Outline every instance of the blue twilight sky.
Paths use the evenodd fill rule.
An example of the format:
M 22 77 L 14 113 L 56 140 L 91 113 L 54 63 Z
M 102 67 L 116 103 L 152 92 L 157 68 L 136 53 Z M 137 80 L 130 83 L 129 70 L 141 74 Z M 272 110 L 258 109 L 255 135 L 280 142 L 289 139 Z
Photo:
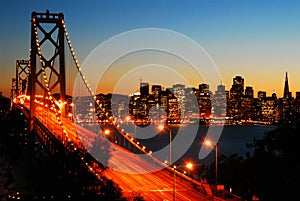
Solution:
M 275 91 L 281 97 L 283 90 L 284 74 L 287 70 L 289 74 L 290 89 L 294 92 L 300 90 L 300 1 L 294 0 L 158 0 L 96 0 L 92 1 L 76 0 L 21 0 L 1 1 L 0 12 L 0 23 L 1 27 L 0 36 L 0 90 L 8 97 L 11 86 L 11 79 L 15 74 L 15 59 L 29 58 L 30 38 L 30 20 L 32 11 L 45 12 L 47 8 L 54 13 L 63 12 L 73 47 L 81 63 L 87 57 L 89 53 L 101 43 L 119 33 L 139 28 L 158 28 L 169 29 L 186 35 L 201 45 L 210 55 L 216 64 L 219 70 L 227 90 L 231 87 L 233 76 L 242 75 L 245 79 L 245 84 L 253 87 L 256 93 L 260 90 L 267 91 L 268 95 Z

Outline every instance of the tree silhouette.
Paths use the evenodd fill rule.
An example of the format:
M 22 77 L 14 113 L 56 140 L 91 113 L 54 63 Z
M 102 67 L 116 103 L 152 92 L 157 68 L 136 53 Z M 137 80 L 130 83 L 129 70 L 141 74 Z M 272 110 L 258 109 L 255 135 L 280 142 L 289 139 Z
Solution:
M 254 156 L 247 155 L 246 160 L 237 155 L 232 155 L 229 157 L 223 155 L 219 156 L 219 174 L 218 183 L 228 186 L 232 187 L 234 193 L 243 197 L 244 199 L 251 200 L 254 194 L 262 200 L 272 201 L 281 200 L 287 201 L 298 200 L 298 183 L 300 180 L 300 165 L 296 161 L 299 156 L 299 152 L 298 147 L 300 143 L 300 131 L 299 127 L 295 127 L 283 126 L 267 133 L 263 139 L 253 139 L 253 143 L 247 147 L 254 147 Z M 204 177 L 208 179 L 208 183 L 214 183 L 215 167 L 214 163 L 204 169 Z

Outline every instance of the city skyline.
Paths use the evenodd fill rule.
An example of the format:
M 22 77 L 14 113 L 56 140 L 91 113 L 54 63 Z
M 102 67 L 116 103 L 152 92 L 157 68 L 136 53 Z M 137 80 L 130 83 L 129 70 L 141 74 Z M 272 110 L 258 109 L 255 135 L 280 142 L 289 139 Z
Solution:
M 47 1 L 43 2 L 27 1 L 6 2 L 2 5 L 6 8 L 0 14 L 1 18 L 0 25 L 5 28 L 1 33 L 1 52 L 0 57 L 1 61 L 0 89 L 5 97 L 9 97 L 11 81 L 15 74 L 15 60 L 29 57 L 30 39 L 30 16 L 32 11 L 45 12 L 47 8 L 52 12 L 65 14 L 65 20 L 75 51 L 79 58 L 79 62 L 83 63 L 88 54 L 101 43 L 117 34 L 134 29 L 153 27 L 168 29 L 184 34 L 201 45 L 208 53 L 216 64 L 221 76 L 223 84 L 228 90 L 231 86 L 233 76 L 240 75 L 245 78 L 245 86 L 252 86 L 255 91 L 266 91 L 269 97 L 274 91 L 280 98 L 283 94 L 283 85 L 285 77 L 285 72 L 289 72 L 290 89 L 295 97 L 295 91 L 300 91 L 300 80 L 298 79 L 300 62 L 298 58 L 300 51 L 300 27 L 298 21 L 300 15 L 298 11 L 300 7 L 300 2 L 294 1 L 245 1 L 184 1 L 167 1 L 162 2 L 156 1 L 117 1 L 113 3 L 106 1 L 99 2 L 95 1 L 85 2 L 78 1 L 73 3 L 56 1 Z M 190 80 L 195 87 L 203 82 L 196 80 Z M 16 14 L 11 14 L 12 9 Z M 142 76 L 144 81 L 148 79 Z
M 152 86 L 161 86 L 162 88 L 162 90 L 173 88 L 174 85 L 179 85 L 177 84 L 184 85 L 186 89 L 191 88 L 199 89 L 199 85 L 204 85 L 202 84 L 208 85 L 209 88 L 209 91 L 214 95 L 217 89 L 213 90 L 209 87 L 210 86 L 209 83 L 199 82 L 198 85 L 194 86 L 186 86 L 182 83 L 174 83 L 171 85 L 166 86 L 155 83 L 151 83 L 146 80 L 144 80 L 140 78 L 139 81 L 137 78 L 136 85 L 137 87 L 135 93 L 138 92 L 140 92 L 140 88 L 139 84 L 144 83 L 148 83 L 149 85 L 149 93 L 152 92 L 151 89 Z M 258 89 L 252 88 L 254 87 L 250 85 L 244 84 L 244 91 L 246 91 L 246 87 L 251 87 L 254 93 L 253 92 L 253 97 L 258 97 L 258 93 L 262 92 L 266 92 L 266 96 L 271 96 L 275 93 L 276 94 L 278 98 L 283 97 L 286 89 L 285 83 L 287 76 L 289 77 L 288 71 L 284 73 L 284 78 L 282 82 L 282 90 L 277 93 L 274 91 L 269 93 L 269 92 L 263 89 Z M 241 77 L 245 80 L 247 80 L 247 78 L 242 75 L 234 75 L 236 76 L 232 77 L 232 82 L 230 86 L 227 86 L 222 83 L 224 82 L 222 82 L 217 86 L 224 86 L 226 91 L 230 91 L 231 88 L 233 83 L 233 79 L 240 76 Z M 300 91 L 293 91 L 289 90 L 290 94 L 291 92 L 292 97 L 296 97 L 296 92 L 300 92 Z M 97 91 L 97 94 L 115 94 L 111 92 L 106 93 L 100 92 L 102 91 Z M 133 93 L 129 94 L 121 94 L 120 92 L 120 95 L 133 95 Z M 289 80 L 289 89 L 291 85 Z
M 296 96 L 292 98 L 292 94 L 289 90 L 288 74 L 286 72 L 284 86 L 284 96 L 279 98 L 274 92 L 271 96 L 264 91 L 257 91 L 257 98 L 254 97 L 254 91 L 252 87 L 244 85 L 244 78 L 241 76 L 234 77 L 232 86 L 229 90 L 225 90 L 225 85 L 218 85 L 216 93 L 210 92 L 208 84 L 200 84 L 198 88 L 187 88 L 182 84 L 176 84 L 169 88 L 164 89 L 161 85 L 151 85 L 147 82 L 140 82 L 139 92 L 129 96 L 113 94 L 97 94 L 95 97 L 99 107 L 96 107 L 97 115 L 102 120 L 107 115 L 115 118 L 115 121 L 122 122 L 134 121 L 144 125 L 154 121 L 159 124 L 165 120 L 169 123 L 195 123 L 195 119 L 199 119 L 201 124 L 226 124 L 233 125 L 246 123 L 247 124 L 271 124 L 292 123 L 299 117 L 300 92 L 296 92 Z M 91 108 L 80 108 L 76 111 L 80 111 L 75 118 L 78 122 L 90 121 L 91 118 L 90 113 Z M 90 102 L 90 98 L 85 96 L 83 97 L 76 97 L 74 100 L 76 106 L 83 102 Z M 128 109 L 125 104 L 128 103 Z

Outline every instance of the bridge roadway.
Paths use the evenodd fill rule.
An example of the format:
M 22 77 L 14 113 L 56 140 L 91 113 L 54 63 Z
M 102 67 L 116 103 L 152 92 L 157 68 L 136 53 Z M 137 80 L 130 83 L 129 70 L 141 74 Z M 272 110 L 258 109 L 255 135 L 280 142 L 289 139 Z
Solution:
M 109 168 L 104 171 L 104 175 L 119 185 L 125 196 L 129 196 L 132 194 L 137 193 L 144 197 L 145 200 L 173 200 L 173 190 L 174 180 L 173 173 L 165 169 L 154 172 L 140 174 L 124 173 L 125 172 L 147 172 L 150 170 L 155 169 L 155 164 L 143 158 L 136 154 L 125 155 L 124 152 L 129 152 L 129 151 L 111 142 L 110 150 L 111 148 L 111 155 L 108 164 Z M 176 179 L 176 200 L 195 200 L 202 201 L 211 200 L 212 198 L 202 193 L 194 188 L 191 182 L 177 176 Z M 76 129 L 73 122 L 66 118 L 63 119 L 63 123 L 68 133 L 70 139 L 77 144 L 81 140 L 85 141 L 84 145 L 90 146 L 97 135 L 95 133 L 85 128 L 76 125 Z M 51 130 L 58 129 L 55 115 L 52 113 L 47 111 L 43 111 L 43 108 L 39 108 L 40 112 L 37 113 L 37 118 L 46 124 L 47 128 Z M 84 140 L 75 133 L 80 133 L 79 136 L 85 136 Z M 93 172 L 101 172 L 96 170 Z
M 129 151 L 115 144 L 112 144 L 111 148 L 111 156 L 108 162 L 109 168 L 105 170 L 104 174 L 107 178 L 111 179 L 117 183 L 121 188 L 125 196 L 129 196 L 131 193 L 136 192 L 143 196 L 147 200 L 173 200 L 173 173 L 170 172 L 164 169 L 154 172 L 146 173 L 142 174 L 124 173 L 125 172 L 148 172 L 156 168 L 154 164 L 136 154 L 124 154 L 124 152 L 129 152 Z M 177 176 L 176 179 L 176 200 L 194 200 L 205 201 L 210 198 L 199 192 L 198 190 L 194 189 L 192 183 L 181 178 Z M 78 128 L 78 132 L 83 132 L 89 136 L 95 135 L 94 133 L 82 127 Z

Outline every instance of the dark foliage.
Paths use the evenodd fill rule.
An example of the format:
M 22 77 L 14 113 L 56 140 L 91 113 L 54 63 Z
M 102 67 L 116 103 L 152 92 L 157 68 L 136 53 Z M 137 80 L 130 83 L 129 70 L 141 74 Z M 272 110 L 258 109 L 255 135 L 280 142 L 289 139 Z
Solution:
M 263 139 L 254 139 L 252 145 L 255 151 L 253 156 L 249 156 L 245 159 L 236 155 L 233 155 L 229 157 L 223 155 L 219 156 L 219 174 L 218 183 L 224 184 L 227 189 L 231 186 L 234 193 L 239 195 L 248 200 L 251 200 L 252 195 L 255 195 L 262 200 L 273 201 L 289 201 L 298 200 L 298 189 L 300 178 L 300 166 L 297 160 L 299 157 L 300 131 L 299 127 L 283 126 L 267 133 Z M 207 177 L 209 183 L 215 183 L 215 165 L 214 163 L 207 167 L 206 166 L 204 177 Z

